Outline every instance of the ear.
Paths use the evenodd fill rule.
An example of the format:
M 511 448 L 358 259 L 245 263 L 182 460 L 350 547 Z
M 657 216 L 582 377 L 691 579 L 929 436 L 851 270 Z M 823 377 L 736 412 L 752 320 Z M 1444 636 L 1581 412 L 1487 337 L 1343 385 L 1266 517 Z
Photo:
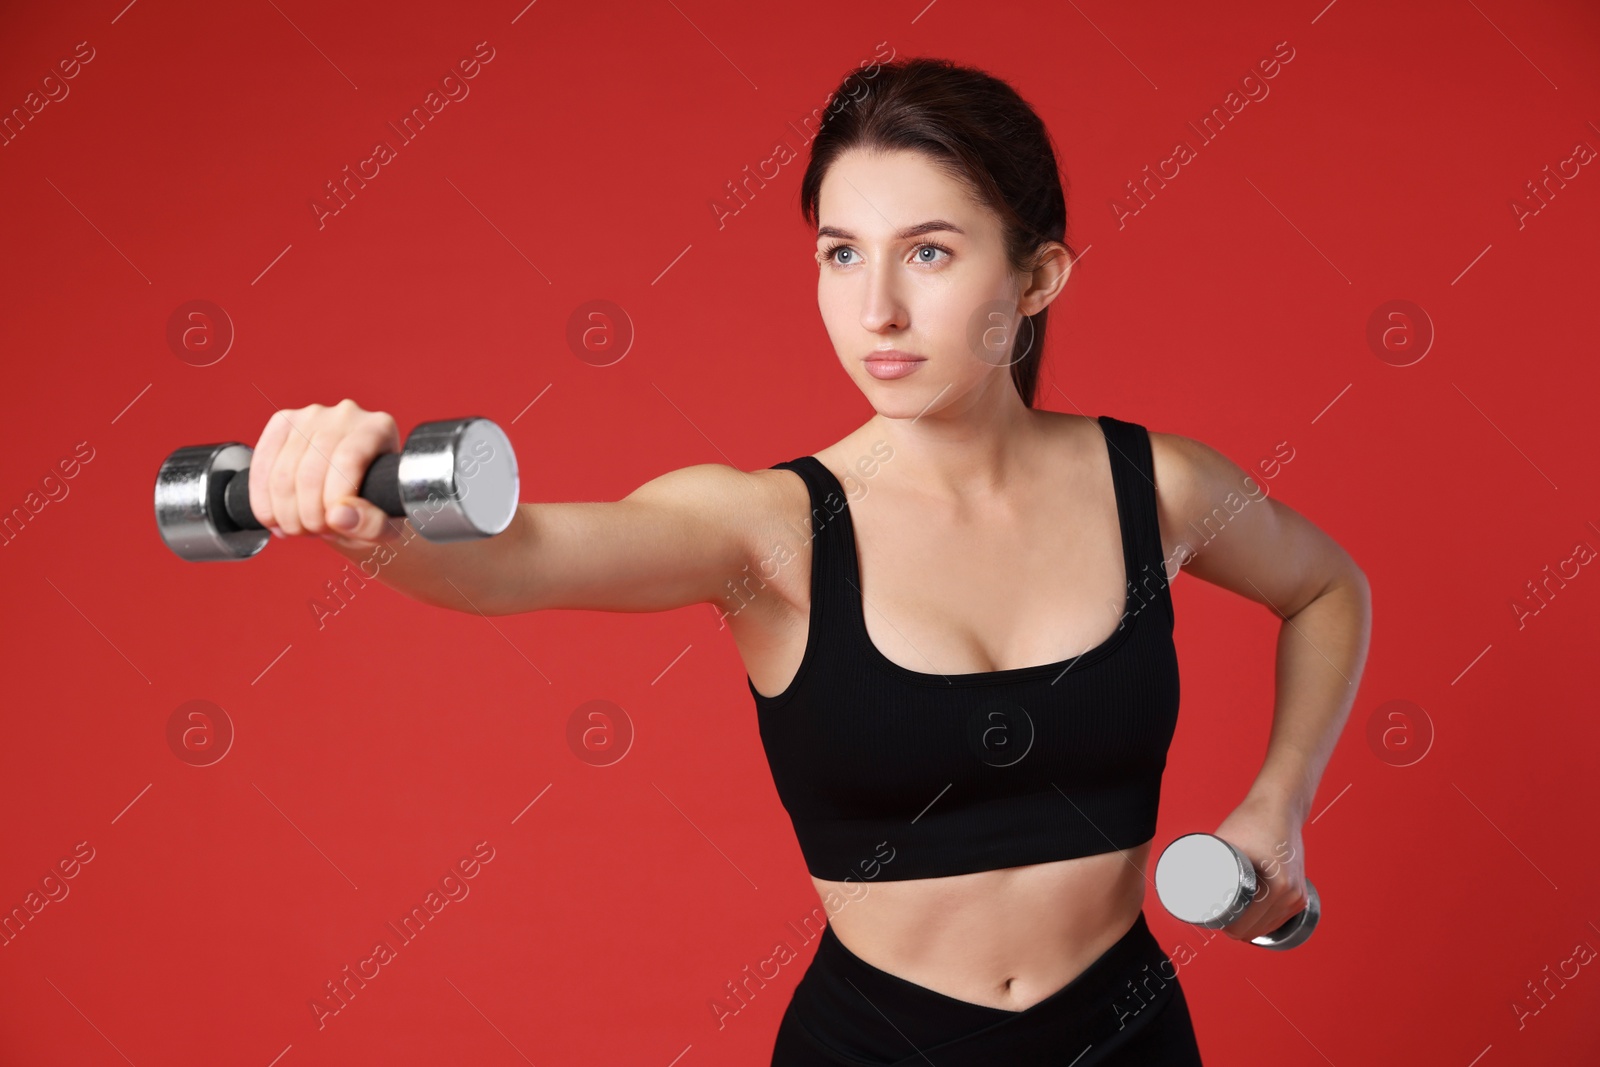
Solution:
M 1019 299 L 1019 312 L 1024 315 L 1033 315 L 1047 307 L 1063 290 L 1072 268 L 1072 257 L 1065 245 L 1059 242 L 1049 242 L 1042 246 L 1040 265 L 1029 275 Z

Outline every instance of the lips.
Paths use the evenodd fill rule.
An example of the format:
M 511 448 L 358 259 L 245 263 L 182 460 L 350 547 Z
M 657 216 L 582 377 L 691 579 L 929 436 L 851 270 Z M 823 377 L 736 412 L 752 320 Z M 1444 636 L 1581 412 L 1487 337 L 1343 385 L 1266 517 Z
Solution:
M 921 363 L 926 361 L 925 357 L 918 356 L 893 350 L 878 350 L 866 357 L 864 362 L 867 373 L 878 380 L 891 380 L 901 378 L 914 372 Z

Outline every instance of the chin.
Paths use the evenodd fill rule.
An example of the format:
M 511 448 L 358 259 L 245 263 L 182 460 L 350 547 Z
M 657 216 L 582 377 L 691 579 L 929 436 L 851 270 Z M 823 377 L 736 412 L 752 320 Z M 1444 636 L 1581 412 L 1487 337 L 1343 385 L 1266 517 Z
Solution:
M 931 414 L 948 405 L 954 389 L 944 389 L 943 385 L 932 389 L 923 388 L 902 390 L 894 395 L 887 395 L 883 386 L 895 386 L 896 382 L 878 382 L 874 380 L 862 393 L 880 417 L 891 419 L 911 419 Z

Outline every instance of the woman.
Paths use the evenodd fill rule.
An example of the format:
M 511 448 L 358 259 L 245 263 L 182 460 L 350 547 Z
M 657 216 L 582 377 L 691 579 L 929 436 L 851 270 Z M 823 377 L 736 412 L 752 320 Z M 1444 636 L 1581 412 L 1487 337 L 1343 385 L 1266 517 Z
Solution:
M 1366 654 L 1370 611 L 1366 579 L 1347 553 L 1306 519 L 1274 499 L 1234 503 L 1253 485 L 1231 461 L 1201 443 L 1120 420 L 1053 413 L 1033 407 L 1048 310 L 1072 268 L 1062 184 L 1045 127 L 1004 81 L 944 61 L 912 58 L 845 78 L 814 140 L 800 196 L 807 223 L 818 226 L 819 308 L 840 361 L 876 414 L 836 444 L 759 472 L 706 463 L 661 475 L 617 503 L 523 503 L 510 530 L 487 541 L 439 546 L 411 538 L 379 571 L 384 582 L 426 603 L 489 614 L 560 608 L 642 611 L 717 604 L 746 664 L 766 755 L 829 921 L 780 1023 L 772 1064 L 1200 1064 L 1183 989 L 1142 914 L 1161 777 L 1178 710 L 1170 580 L 1179 568 L 1264 604 L 1282 617 L 1276 714 L 1266 760 L 1246 797 L 1216 831 L 1254 861 L 1267 889 L 1225 932 L 1242 941 L 1277 928 L 1306 903 L 1300 826 L 1349 708 Z M 274 414 L 260 438 L 249 474 L 252 511 L 283 534 L 318 534 L 352 559 L 405 532 L 352 492 L 373 457 L 400 447 L 394 419 L 347 401 Z

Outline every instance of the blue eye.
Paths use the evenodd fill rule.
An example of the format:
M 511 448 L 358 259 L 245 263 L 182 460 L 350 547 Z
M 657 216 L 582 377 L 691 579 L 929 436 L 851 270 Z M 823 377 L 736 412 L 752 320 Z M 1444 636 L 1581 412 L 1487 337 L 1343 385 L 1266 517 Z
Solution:
M 930 242 L 919 245 L 916 250 L 919 264 L 930 265 L 940 262 L 940 260 L 931 258 L 921 258 L 920 253 L 930 250 L 944 253 L 946 257 L 953 256 L 953 252 L 944 246 Z M 854 250 L 842 243 L 836 243 L 826 248 L 821 254 L 822 261 L 838 266 L 848 266 L 848 263 L 840 263 L 835 258 L 836 253 L 842 251 L 853 252 Z

